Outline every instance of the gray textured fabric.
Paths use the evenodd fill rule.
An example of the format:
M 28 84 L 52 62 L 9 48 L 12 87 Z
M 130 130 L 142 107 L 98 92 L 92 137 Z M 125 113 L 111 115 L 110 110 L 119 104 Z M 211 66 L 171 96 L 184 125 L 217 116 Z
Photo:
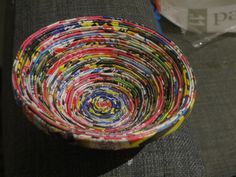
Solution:
M 204 176 L 204 168 L 197 149 L 189 134 L 188 123 L 186 123 L 175 133 L 163 139 L 154 141 L 147 145 L 143 148 L 135 150 L 111 152 L 112 151 L 98 151 L 86 149 L 77 146 L 73 146 L 47 136 L 38 130 L 28 122 L 19 108 L 15 105 L 11 91 L 10 74 L 12 59 L 7 58 L 4 62 L 4 85 L 3 89 L 5 97 L 4 113 L 3 114 L 5 161 L 5 169 L 7 177 L 17 176 L 22 177 L 68 177 L 91 176 L 128 176 L 167 177 L 200 177 Z M 25 38 L 33 32 L 42 27 L 59 20 L 73 18 L 78 16 L 95 15 L 101 15 L 121 17 L 144 24 L 155 29 L 153 15 L 148 0 L 81 0 L 77 1 L 71 0 L 58 1 L 50 0 L 24 0 L 15 2 L 15 20 L 14 55 Z
M 236 59 L 235 61 L 236 52 L 235 48 L 236 42 L 236 36 L 232 34 L 225 35 L 220 37 L 211 43 L 199 49 L 195 49 L 190 45 L 189 41 L 193 40 L 197 36 L 190 35 L 185 38 L 177 27 L 175 27 L 166 21 L 164 21 L 163 27 L 168 37 L 174 40 L 179 45 L 189 58 L 191 65 L 194 69 L 195 74 L 197 78 L 197 100 L 191 116 L 190 122 L 191 132 L 193 135 L 194 139 L 200 146 L 201 156 L 206 167 L 207 176 L 212 177 L 229 177 L 236 176 L 236 127 L 235 129 L 236 121 L 236 96 L 235 92 L 236 88 Z

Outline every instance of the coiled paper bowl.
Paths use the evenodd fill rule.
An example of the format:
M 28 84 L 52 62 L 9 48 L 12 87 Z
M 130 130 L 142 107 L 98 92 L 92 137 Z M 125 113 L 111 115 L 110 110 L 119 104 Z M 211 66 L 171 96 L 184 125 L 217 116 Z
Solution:
M 21 105 L 29 120 L 46 133 L 57 135 L 86 147 L 100 149 L 124 149 L 137 147 L 142 143 L 153 136 L 160 137 L 168 135 L 177 129 L 191 110 L 193 106 L 196 94 L 194 77 L 188 61 L 177 46 L 172 42 L 156 32 L 143 26 L 124 19 L 99 16 L 92 16 L 88 17 L 81 17 L 57 22 L 41 29 L 30 36 L 24 41 L 19 50 L 13 65 L 12 79 L 16 101 Z

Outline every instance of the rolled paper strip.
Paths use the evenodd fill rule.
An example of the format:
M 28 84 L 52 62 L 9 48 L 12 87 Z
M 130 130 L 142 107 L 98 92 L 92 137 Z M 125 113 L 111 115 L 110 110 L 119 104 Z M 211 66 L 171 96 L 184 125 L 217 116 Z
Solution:
M 89 16 L 60 21 L 39 30 L 26 39 L 21 46 L 13 65 L 12 80 L 16 99 L 22 107 L 29 120 L 47 133 L 58 135 L 87 147 L 101 149 L 123 149 L 137 147 L 143 142 L 153 136 L 162 137 L 176 130 L 194 104 L 196 92 L 195 87 L 195 79 L 188 61 L 179 48 L 172 42 L 156 32 L 141 25 L 119 18 L 99 16 Z

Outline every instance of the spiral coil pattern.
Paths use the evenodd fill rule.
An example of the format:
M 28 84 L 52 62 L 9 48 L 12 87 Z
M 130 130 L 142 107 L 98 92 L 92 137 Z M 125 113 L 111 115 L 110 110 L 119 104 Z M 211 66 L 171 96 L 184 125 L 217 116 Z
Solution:
M 192 71 L 186 58 L 175 44 L 154 31 L 143 26 L 123 19 L 98 16 L 83 17 L 57 22 L 41 29 L 33 34 L 24 41 L 18 53 L 13 65 L 12 77 L 13 85 L 17 101 L 21 104 L 29 120 L 46 132 L 52 134 L 57 134 L 91 148 L 108 149 L 119 149 L 136 147 L 143 142 L 154 135 L 164 136 L 175 130 L 183 121 L 186 115 L 192 108 L 195 98 L 195 81 Z

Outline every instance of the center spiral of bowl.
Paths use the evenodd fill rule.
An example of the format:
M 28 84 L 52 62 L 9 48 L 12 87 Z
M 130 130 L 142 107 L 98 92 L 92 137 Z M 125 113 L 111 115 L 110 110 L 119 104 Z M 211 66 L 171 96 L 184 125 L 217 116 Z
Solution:
M 48 133 L 58 133 L 65 138 L 69 137 L 86 146 L 96 148 L 118 149 L 138 146 L 142 142 L 156 134 L 164 135 L 168 134 L 182 122 L 185 116 L 191 109 L 195 99 L 195 81 L 188 61 L 176 45 L 159 34 L 143 26 L 121 19 L 97 16 L 95 17 L 83 17 L 57 22 L 38 31 L 25 40 L 18 53 L 13 66 L 12 79 L 16 97 L 23 107 L 29 119 L 39 127 Z

